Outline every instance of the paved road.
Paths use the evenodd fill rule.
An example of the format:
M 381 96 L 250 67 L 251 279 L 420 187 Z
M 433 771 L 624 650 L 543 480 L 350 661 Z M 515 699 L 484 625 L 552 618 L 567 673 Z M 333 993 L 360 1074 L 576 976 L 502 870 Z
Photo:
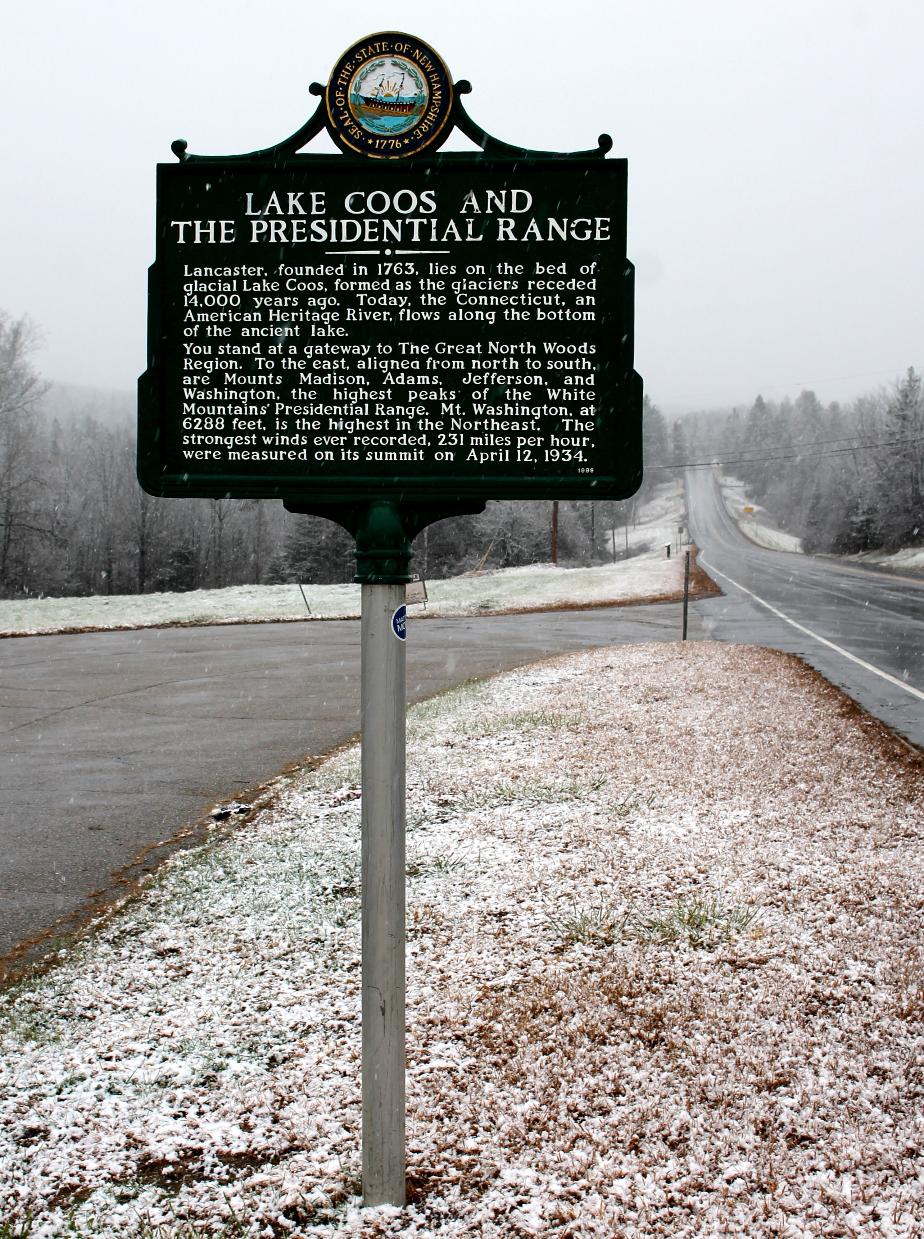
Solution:
M 94 891 L 111 890 L 114 874 L 137 875 L 133 861 L 144 848 L 170 838 L 222 800 L 272 777 L 287 764 L 326 751 L 358 730 L 359 640 L 357 621 L 151 630 L 0 640 L 0 955 L 63 918 L 78 914 Z M 408 648 L 408 694 L 413 701 L 470 677 L 483 676 L 554 653 L 616 642 L 675 639 L 680 631 L 679 607 L 668 605 L 447 621 L 410 619 Z M 150 868 L 169 848 L 152 850 L 143 862 Z
M 917 745 L 924 747 L 924 581 L 878 572 L 817 557 L 773 551 L 759 547 L 743 536 L 726 510 L 711 470 L 688 470 L 686 479 L 690 533 L 701 550 L 701 562 L 725 592 L 725 596 L 692 604 L 707 635 L 715 639 L 761 644 L 797 653 L 867 709 Z
M 358 729 L 359 638 L 357 622 L 308 623 L 153 630 L 0 640 L 0 954 L 85 910 L 97 891 L 104 899 L 120 876 L 131 879 L 177 845 L 173 838 L 217 803 L 269 779 L 288 763 L 328 750 Z M 692 472 L 688 484 L 691 530 L 727 596 L 692 604 L 690 636 L 764 644 L 798 653 L 874 713 L 919 745 L 924 745 L 924 583 L 758 548 L 743 538 L 723 509 L 710 475 Z M 680 634 L 678 605 L 446 621 L 410 621 L 408 649 L 408 694 L 413 701 L 470 677 L 486 675 L 554 653 L 609 643 L 669 640 Z

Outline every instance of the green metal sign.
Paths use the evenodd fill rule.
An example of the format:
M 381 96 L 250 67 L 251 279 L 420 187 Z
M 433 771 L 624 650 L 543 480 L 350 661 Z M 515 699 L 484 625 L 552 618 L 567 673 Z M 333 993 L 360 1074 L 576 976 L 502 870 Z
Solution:
M 149 272 L 149 365 L 139 384 L 139 477 L 145 489 L 158 495 L 284 499 L 291 508 L 328 514 L 356 531 L 370 504 L 388 503 L 416 528 L 453 511 L 479 510 L 488 498 L 621 499 L 641 484 L 641 381 L 633 369 L 633 269 L 626 256 L 626 160 L 605 158 L 609 138 L 592 151 L 567 156 L 530 152 L 493 140 L 469 118 L 461 102 L 468 83 L 453 84 L 436 52 L 411 36 L 389 31 L 354 45 L 338 62 L 312 120 L 283 144 L 241 157 L 196 157 L 174 142 L 178 163 L 158 166 L 156 260 Z M 305 155 L 300 148 L 326 126 L 344 155 Z M 482 148 L 476 155 L 435 152 L 454 128 Z

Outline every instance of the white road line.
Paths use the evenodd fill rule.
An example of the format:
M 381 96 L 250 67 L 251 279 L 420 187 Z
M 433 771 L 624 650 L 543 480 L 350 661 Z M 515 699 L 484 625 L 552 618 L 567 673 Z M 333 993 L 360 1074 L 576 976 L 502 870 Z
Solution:
M 778 609 L 707 562 L 701 555 L 698 561 L 712 572 L 726 581 L 799 631 L 831 649 L 860 666 L 910 694 L 924 701 L 924 692 L 867 662 L 794 620 Z

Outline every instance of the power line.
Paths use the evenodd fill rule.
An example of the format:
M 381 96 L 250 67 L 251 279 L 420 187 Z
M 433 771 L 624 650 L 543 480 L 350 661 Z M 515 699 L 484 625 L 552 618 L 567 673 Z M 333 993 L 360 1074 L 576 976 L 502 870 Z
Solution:
M 753 464 L 766 462 L 817 458 L 855 452 L 859 450 L 874 450 L 880 447 L 888 447 L 920 442 L 924 442 L 924 435 L 917 435 L 912 437 L 882 441 L 837 448 L 824 452 L 809 453 L 797 452 L 775 455 L 743 457 L 719 460 L 714 457 L 707 461 L 691 461 L 645 466 L 649 470 L 661 470 L 683 468 L 712 467 L 716 465 Z
M 822 438 L 801 440 L 797 439 L 790 442 L 788 446 L 795 450 L 810 447 L 844 444 L 864 447 L 868 445 L 875 446 L 880 440 L 870 439 L 870 435 L 857 432 L 833 438 Z M 713 452 L 718 455 L 750 450 L 745 447 L 738 447 L 724 448 L 717 445 L 697 443 L 699 450 Z
M 906 374 L 909 367 L 905 364 L 897 367 L 844 375 L 780 383 L 766 383 L 757 385 L 759 392 L 770 390 L 785 390 L 799 388 L 803 391 L 812 391 L 815 387 L 830 383 L 885 375 L 898 376 L 897 382 Z M 682 401 L 674 398 L 670 403 L 674 406 L 683 403 L 690 405 L 692 414 L 714 412 L 714 405 L 724 403 L 716 400 L 711 402 L 687 398 Z M 711 403 L 713 408 L 708 407 Z M 726 403 L 723 407 L 728 407 Z
M 803 391 L 812 389 L 813 385 L 820 385 L 826 383 L 843 381 L 896 373 L 896 369 L 883 369 L 874 371 L 862 372 L 847 375 L 831 376 L 809 380 L 795 381 L 787 383 L 765 384 L 763 389 L 770 390 L 787 389 L 799 386 Z M 897 367 L 898 372 L 905 373 L 908 367 Z
M 785 446 L 797 456 L 824 455 L 829 453 L 809 453 L 802 450 L 807 447 L 830 447 L 834 450 L 866 450 L 918 441 L 923 436 L 913 435 L 884 440 L 867 438 L 863 436 L 846 436 L 829 440 L 822 439 L 811 441 L 791 443 Z M 745 453 L 752 453 L 758 450 L 746 447 L 719 449 L 714 453 L 715 457 Z M 773 457 L 758 455 L 752 458 L 756 461 Z M 704 451 L 711 451 L 710 447 L 704 447 Z

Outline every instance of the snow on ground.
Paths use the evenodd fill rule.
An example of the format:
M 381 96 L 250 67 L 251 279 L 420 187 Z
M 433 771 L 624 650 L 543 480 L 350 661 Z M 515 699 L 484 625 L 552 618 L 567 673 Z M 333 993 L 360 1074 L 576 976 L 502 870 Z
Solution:
M 878 567 L 884 567 L 897 572 L 910 572 L 916 574 L 924 574 L 924 547 L 909 547 L 893 552 L 865 552 L 844 557 L 847 561 Z
M 585 605 L 642 601 L 677 595 L 682 586 L 682 560 L 666 557 L 665 545 L 675 543 L 682 505 L 682 488 L 674 481 L 657 487 L 651 500 L 640 508 L 639 523 L 628 530 L 629 557 L 624 559 L 625 535 L 623 528 L 616 529 L 615 550 L 617 563 L 591 568 L 561 568 L 546 564 L 469 574 L 447 580 L 427 581 L 429 599 L 423 614 L 442 617 L 497 613 L 512 609 L 537 609 L 568 604 Z M 303 585 L 292 584 L 264 586 L 251 585 L 212 590 L 132 595 L 0 600 L 0 636 L 79 629 L 131 628 L 175 624 L 205 624 L 359 617 L 361 588 L 357 585 Z
M 778 529 L 774 526 L 766 510 L 747 496 L 743 481 L 726 475 L 721 475 L 719 479 L 726 508 L 741 530 L 751 541 L 768 549 L 798 553 L 802 551 L 801 539 Z
M 722 475 L 720 481 L 726 508 L 743 533 L 754 542 L 768 549 L 801 553 L 802 547 L 801 540 L 774 527 L 765 509 L 753 502 L 747 495 L 743 484 L 739 479 Z M 924 547 L 910 547 L 894 552 L 875 551 L 845 556 L 835 556 L 840 560 L 862 564 L 872 567 L 882 567 L 900 573 L 924 574 Z M 753 512 L 747 512 L 744 508 L 752 508 Z
M 621 558 L 625 553 L 627 542 L 630 556 L 650 555 L 659 561 L 666 558 L 665 546 L 671 543 L 673 555 L 677 552 L 678 531 L 684 523 L 685 499 L 682 480 L 671 480 L 655 487 L 647 501 L 639 506 L 635 519 L 628 524 L 628 531 L 624 525 L 604 531 L 603 545 L 613 556 Z
M 174 857 L 145 892 L 48 974 L 11 990 L 0 1012 L 0 1212 L 7 1235 L 86 1236 L 127 1239 L 205 1236 L 605 1236 L 920 1236 L 924 1222 L 924 926 L 924 782 L 919 765 L 881 741 L 881 729 L 795 660 L 768 650 L 699 643 L 607 649 L 551 661 L 444 695 L 411 711 L 409 726 L 408 977 L 408 1208 L 359 1210 L 359 775 L 356 749 L 345 750 L 314 771 L 279 780 L 275 804 L 212 846 Z

